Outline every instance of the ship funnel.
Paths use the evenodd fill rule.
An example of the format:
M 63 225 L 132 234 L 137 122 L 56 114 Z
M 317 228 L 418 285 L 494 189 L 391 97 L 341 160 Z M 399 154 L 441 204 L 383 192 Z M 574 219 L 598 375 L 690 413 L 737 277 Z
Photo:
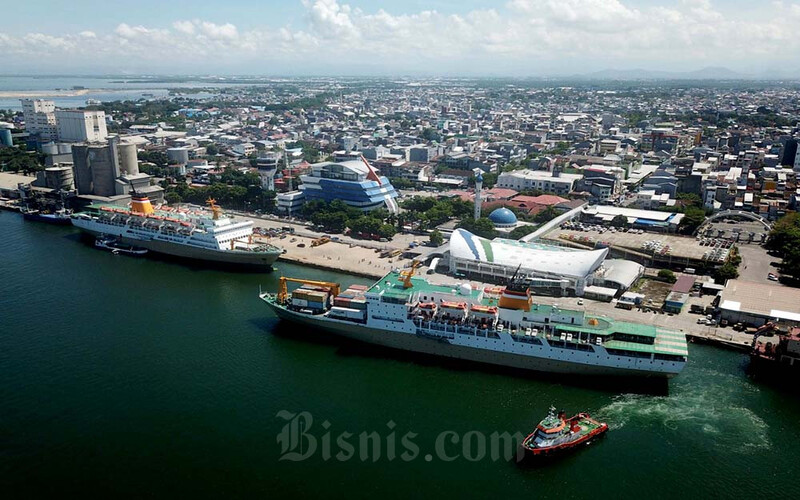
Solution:
M 145 214 L 145 215 L 154 213 L 154 210 L 150 201 L 148 197 L 134 194 L 132 198 L 130 207 L 132 212 L 138 213 Z

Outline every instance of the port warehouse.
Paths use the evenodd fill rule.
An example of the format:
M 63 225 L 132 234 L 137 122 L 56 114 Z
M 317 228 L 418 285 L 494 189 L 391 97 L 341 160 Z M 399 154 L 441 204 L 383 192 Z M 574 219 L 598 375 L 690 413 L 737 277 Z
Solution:
M 528 243 L 500 238 L 489 240 L 477 236 L 463 229 L 456 229 L 451 236 L 447 257 L 450 273 L 489 282 L 504 282 L 518 272 L 525 276 L 532 290 L 537 294 L 559 296 L 585 296 L 602 300 L 611 300 L 632 286 L 644 273 L 644 267 L 634 262 L 617 259 L 606 259 L 609 249 L 582 250 L 539 243 Z
M 718 296 L 718 309 L 720 313 L 720 320 L 726 320 L 730 323 L 742 323 L 750 325 L 759 326 L 771 321 L 788 326 L 800 326 L 800 290 L 788 287 L 770 285 L 740 280 L 729 280 Z
M 679 225 L 685 214 L 637 209 L 603 205 L 594 205 L 585 207 L 581 210 L 580 215 L 581 220 L 592 223 L 607 225 L 617 216 L 622 216 L 626 218 L 629 225 L 649 231 L 656 231 L 673 233 L 677 232 Z

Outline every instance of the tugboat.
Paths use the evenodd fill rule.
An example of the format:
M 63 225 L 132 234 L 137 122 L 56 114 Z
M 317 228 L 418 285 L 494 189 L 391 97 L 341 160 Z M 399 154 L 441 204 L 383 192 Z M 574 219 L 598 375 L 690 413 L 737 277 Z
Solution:
M 525 438 L 521 445 L 527 457 L 534 457 L 549 456 L 573 450 L 584 444 L 588 445 L 596 438 L 602 436 L 608 429 L 608 425 L 591 418 L 588 413 L 580 413 L 570 418 L 566 418 L 566 413 L 562 410 L 557 415 L 554 407 L 550 407 L 549 415 L 540 422 L 535 430 Z
M 111 251 L 111 253 L 116 255 L 121 254 L 136 256 L 144 255 L 148 253 L 147 249 L 124 244 L 112 237 L 100 237 L 95 240 L 95 247 L 102 249 Z

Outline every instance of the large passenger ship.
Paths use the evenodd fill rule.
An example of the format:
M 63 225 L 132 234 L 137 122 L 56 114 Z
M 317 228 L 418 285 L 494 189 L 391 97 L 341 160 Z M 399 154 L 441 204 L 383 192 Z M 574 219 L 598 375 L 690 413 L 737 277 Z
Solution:
M 529 289 L 521 280 L 512 279 L 506 287 L 477 288 L 467 284 L 450 286 L 435 285 L 416 275 L 412 269 L 392 272 L 365 290 L 351 289 L 341 294 L 339 284 L 281 277 L 279 293 L 260 293 L 261 298 L 280 318 L 361 341 L 393 348 L 510 367 L 551 373 L 669 378 L 679 373 L 686 364 L 688 354 L 685 334 L 647 325 L 615 321 L 609 318 L 589 315 L 584 310 L 573 310 L 535 303 Z M 301 282 L 302 286 L 289 294 L 286 282 Z
M 222 214 L 220 207 L 215 204 L 215 200 L 209 200 L 211 214 L 199 211 L 160 207 L 157 211 L 146 196 L 133 195 L 129 209 L 108 205 L 91 205 L 89 211 L 72 215 L 72 225 L 95 236 L 107 236 L 119 238 L 122 242 L 163 254 L 184 258 L 268 270 L 282 252 L 280 248 L 270 245 L 252 242 L 253 224 L 249 219 L 235 220 Z

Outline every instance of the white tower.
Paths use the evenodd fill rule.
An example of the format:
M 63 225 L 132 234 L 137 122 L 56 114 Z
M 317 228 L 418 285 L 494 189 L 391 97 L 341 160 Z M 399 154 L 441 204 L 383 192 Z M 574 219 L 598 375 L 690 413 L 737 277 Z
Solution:
M 473 171 L 475 175 L 475 186 L 474 219 L 477 220 L 481 217 L 481 210 L 482 200 L 481 195 L 483 178 L 482 175 L 482 170 L 479 168 L 475 168 Z

